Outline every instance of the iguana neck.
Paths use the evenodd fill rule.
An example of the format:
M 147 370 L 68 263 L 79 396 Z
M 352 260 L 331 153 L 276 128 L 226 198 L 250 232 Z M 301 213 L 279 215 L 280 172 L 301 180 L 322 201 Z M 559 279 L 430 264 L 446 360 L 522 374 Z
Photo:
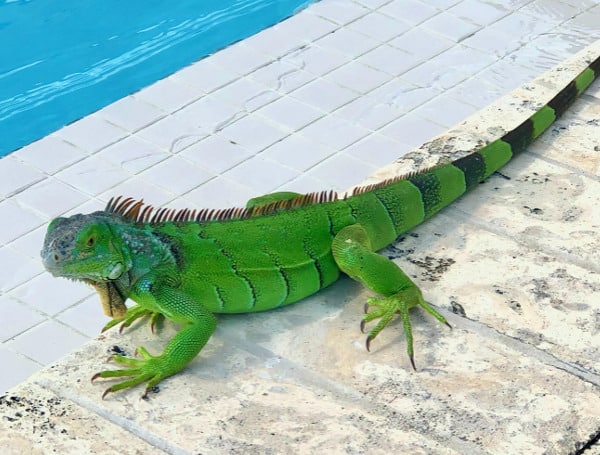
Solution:
M 113 226 L 114 236 L 114 242 L 120 242 L 118 246 L 129 259 L 130 263 L 130 267 L 118 278 L 114 282 L 120 292 L 128 295 L 133 285 L 143 276 L 157 269 L 162 269 L 166 271 L 177 267 L 175 258 L 172 253 L 170 244 L 152 227 L 147 225 L 140 227 L 130 224 L 117 224 Z

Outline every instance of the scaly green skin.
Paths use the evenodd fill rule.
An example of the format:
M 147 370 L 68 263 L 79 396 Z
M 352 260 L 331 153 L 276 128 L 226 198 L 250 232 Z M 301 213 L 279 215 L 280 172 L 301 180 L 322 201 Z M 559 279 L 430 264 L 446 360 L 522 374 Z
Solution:
M 125 377 L 130 378 L 107 389 L 106 394 L 147 382 L 146 392 L 167 377 L 183 369 L 201 350 L 217 326 L 213 313 L 241 313 L 263 311 L 289 304 L 315 293 L 337 280 L 342 271 L 381 296 L 369 299 L 368 304 L 376 309 L 364 316 L 361 325 L 374 320 L 379 320 L 367 337 L 367 346 L 398 312 L 402 318 L 410 361 L 414 368 L 412 335 L 408 310 L 419 305 L 441 322 L 448 324 L 442 316 L 425 302 L 419 289 L 395 263 L 375 252 L 394 241 L 398 236 L 421 223 L 496 171 L 539 136 L 593 80 L 600 70 L 600 57 L 545 106 L 511 132 L 469 155 L 418 174 L 361 190 L 345 199 L 324 196 L 322 201 L 306 200 L 294 193 L 278 193 L 251 200 L 248 205 L 253 210 L 243 213 L 239 211 L 221 216 L 204 216 L 197 220 L 189 214 L 169 214 L 151 221 L 144 213 L 141 202 L 110 203 L 105 211 L 54 220 L 49 226 L 42 253 L 44 264 L 53 275 L 81 280 L 94 285 L 100 295 L 106 313 L 115 318 L 106 328 L 122 322 L 124 328 L 142 316 L 152 316 L 152 325 L 163 316 L 183 325 L 159 356 L 152 356 L 143 348 L 138 349 L 142 359 L 113 356 L 124 369 L 103 371 L 94 376 L 104 378 Z M 129 298 L 138 304 L 127 310 L 123 302 Z

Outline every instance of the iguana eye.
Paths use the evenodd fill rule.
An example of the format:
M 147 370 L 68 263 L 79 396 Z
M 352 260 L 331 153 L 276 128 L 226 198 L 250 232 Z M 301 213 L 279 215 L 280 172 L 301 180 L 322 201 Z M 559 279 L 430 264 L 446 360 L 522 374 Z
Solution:
M 95 242 L 95 237 L 91 237 L 87 240 L 86 244 L 89 248 L 90 247 L 94 246 Z

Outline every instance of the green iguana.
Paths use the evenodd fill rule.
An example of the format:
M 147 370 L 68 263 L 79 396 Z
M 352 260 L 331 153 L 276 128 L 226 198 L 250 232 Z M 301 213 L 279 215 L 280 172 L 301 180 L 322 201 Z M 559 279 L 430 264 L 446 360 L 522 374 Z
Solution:
M 125 328 L 140 317 L 150 316 L 152 325 L 163 316 L 182 325 L 181 329 L 168 343 L 160 355 L 154 356 L 141 346 L 138 350 L 141 359 L 115 355 L 112 359 L 124 369 L 100 371 L 91 379 L 129 377 L 104 391 L 104 395 L 147 382 L 146 393 L 164 379 L 183 369 L 205 345 L 216 327 L 215 313 L 249 313 L 277 308 L 310 296 L 337 280 L 342 272 L 359 281 L 380 296 L 369 299 L 361 325 L 378 320 L 366 338 L 366 349 L 398 312 L 402 319 L 410 362 L 414 368 L 413 345 L 409 309 L 419 306 L 449 327 L 444 317 L 424 300 L 419 288 L 393 261 L 375 252 L 392 243 L 399 235 L 421 223 L 498 170 L 542 133 L 600 73 L 600 56 L 549 102 L 512 131 L 466 156 L 421 172 L 355 189 L 351 194 L 339 197 L 333 192 L 302 195 L 294 193 L 275 193 L 250 200 L 246 208 L 215 210 L 159 210 L 134 199 L 111 199 L 104 211 L 55 219 L 49 225 L 41 255 L 45 266 L 53 275 L 84 281 L 94 286 L 100 295 L 105 312 L 114 318 L 104 329 L 120 324 Z M 132 299 L 137 304 L 127 310 L 124 301 Z

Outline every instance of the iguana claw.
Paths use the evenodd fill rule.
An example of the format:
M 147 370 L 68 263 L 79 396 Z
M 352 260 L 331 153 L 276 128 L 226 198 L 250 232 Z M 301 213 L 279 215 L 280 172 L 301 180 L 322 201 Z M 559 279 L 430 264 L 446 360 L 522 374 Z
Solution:
M 139 359 L 118 355 L 113 355 L 109 360 L 126 366 L 130 368 L 115 370 L 104 370 L 93 375 L 91 379 L 93 381 L 99 378 L 107 378 L 130 377 L 131 378 L 116 384 L 105 390 L 102 396 L 103 400 L 110 393 L 133 387 L 147 381 L 147 386 L 141 398 L 147 398 L 149 392 L 152 391 L 159 382 L 172 374 L 166 365 L 168 362 L 161 356 L 153 356 L 144 347 L 139 347 L 135 352 L 144 358 Z
M 412 329 L 409 316 L 409 309 L 415 306 L 420 306 L 433 316 L 439 321 L 451 328 L 451 327 L 444 317 L 440 314 L 424 300 L 420 291 L 416 286 L 403 290 L 391 296 L 381 298 L 375 297 L 369 298 L 364 308 L 374 307 L 374 311 L 368 312 L 364 315 L 361 321 L 361 331 L 364 331 L 366 323 L 378 319 L 376 326 L 369 333 L 366 340 L 366 348 L 370 353 L 370 344 L 377 336 L 391 321 L 396 314 L 400 314 L 404 330 L 407 345 L 406 347 L 408 356 L 412 367 L 416 371 L 414 356 Z
M 121 324 L 119 331 L 120 334 L 137 320 L 149 316 L 150 320 L 152 333 L 154 333 L 154 328 L 164 316 L 160 313 L 155 312 L 146 309 L 138 305 L 135 305 L 127 310 L 124 316 L 120 318 L 116 318 L 108 322 L 101 330 L 102 333 L 117 325 Z

